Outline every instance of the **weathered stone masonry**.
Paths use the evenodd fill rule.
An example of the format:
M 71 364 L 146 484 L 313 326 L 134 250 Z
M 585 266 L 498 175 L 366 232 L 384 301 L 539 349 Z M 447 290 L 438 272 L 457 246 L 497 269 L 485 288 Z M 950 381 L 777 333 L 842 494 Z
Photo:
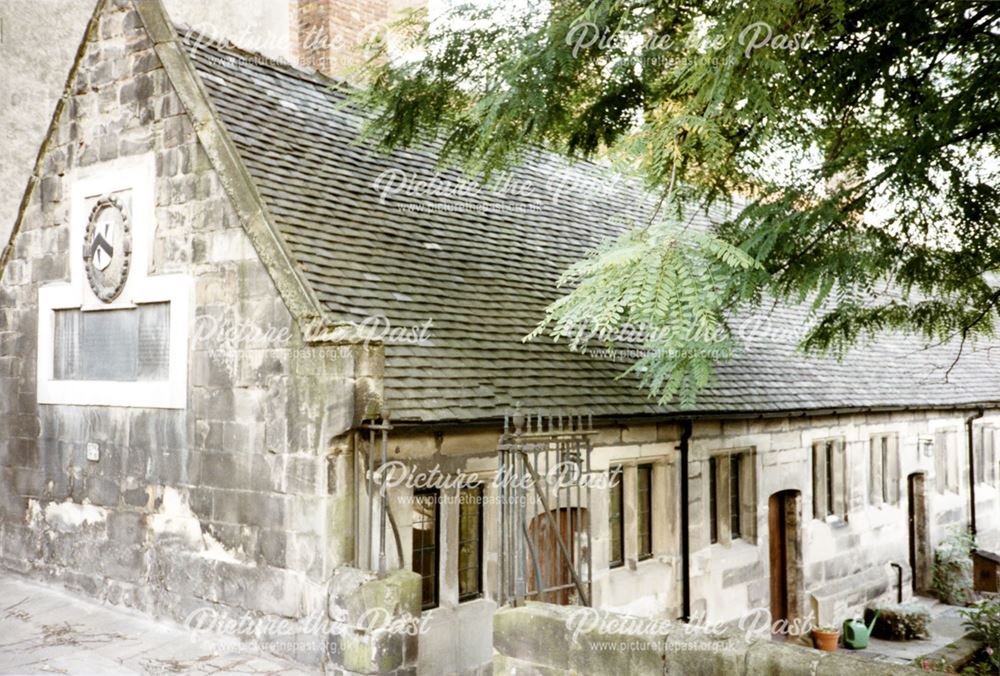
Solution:
M 0 281 L 0 454 L 0 557 L 6 568 L 61 581 L 69 587 L 115 603 L 182 620 L 192 611 L 208 605 L 238 617 L 245 608 L 258 615 L 300 619 L 326 609 L 325 579 L 351 556 L 348 438 L 342 435 L 355 424 L 354 383 L 370 362 L 357 347 L 309 347 L 251 243 L 135 8 L 125 0 L 115 0 L 98 9 L 29 190 L 14 245 Z M 69 197 L 73 170 L 151 152 L 156 156 L 156 220 L 149 274 L 181 273 L 194 279 L 186 410 L 37 404 L 35 372 L 38 287 L 69 280 Z M 292 656 L 318 664 L 321 644 Z M 100 461 L 85 460 L 87 442 L 99 444 Z M 268 335 L 248 338 L 245 327 L 265 327 Z

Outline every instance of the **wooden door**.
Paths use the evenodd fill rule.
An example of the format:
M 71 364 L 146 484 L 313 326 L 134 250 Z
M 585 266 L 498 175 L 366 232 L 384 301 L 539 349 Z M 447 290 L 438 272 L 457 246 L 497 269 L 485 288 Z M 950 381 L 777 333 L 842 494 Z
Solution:
M 579 554 L 578 538 L 586 531 L 586 509 L 562 508 L 550 511 L 551 521 L 546 514 L 539 514 L 532 520 L 529 532 L 531 540 L 538 555 L 537 570 L 529 551 L 527 577 L 527 588 L 529 595 L 539 590 L 537 578 L 541 577 L 541 593 L 531 599 L 561 605 L 568 605 L 576 593 L 571 569 L 574 564 L 579 570 L 580 561 L 568 561 L 561 551 L 556 537 L 560 537 L 570 557 L 576 558 Z
M 929 575 L 930 565 L 929 544 L 927 538 L 927 519 L 925 477 L 924 473 L 915 473 L 908 476 L 907 485 L 908 504 L 909 562 L 911 570 L 911 584 L 914 592 L 922 592 L 927 590 L 930 585 Z

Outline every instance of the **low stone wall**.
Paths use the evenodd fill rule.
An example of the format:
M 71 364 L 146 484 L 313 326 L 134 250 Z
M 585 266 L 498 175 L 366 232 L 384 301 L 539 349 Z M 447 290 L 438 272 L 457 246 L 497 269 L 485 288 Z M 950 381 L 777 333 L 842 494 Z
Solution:
M 620 676 L 624 674 L 662 674 L 748 676 L 812 676 L 859 673 L 869 676 L 910 676 L 923 672 L 917 668 L 863 661 L 846 653 L 828 653 L 771 641 L 766 637 L 748 637 L 736 631 L 715 632 L 674 622 L 655 622 L 656 633 L 633 633 L 633 629 L 654 623 L 607 612 L 580 608 L 529 602 L 525 607 L 500 609 L 494 616 L 494 675 L 533 673 L 548 675 L 577 674 Z
M 418 574 L 407 570 L 395 570 L 380 579 L 374 573 L 343 566 L 336 571 L 330 583 L 328 615 L 334 624 L 328 639 L 328 658 L 325 673 L 340 676 L 380 675 L 409 676 L 416 672 L 421 612 L 421 579 Z
M 984 641 L 973 637 L 973 633 L 966 635 L 936 650 L 921 657 L 918 662 L 933 665 L 935 669 L 941 669 L 943 664 L 951 668 L 951 673 L 959 673 L 962 668 L 969 664 L 986 645 Z

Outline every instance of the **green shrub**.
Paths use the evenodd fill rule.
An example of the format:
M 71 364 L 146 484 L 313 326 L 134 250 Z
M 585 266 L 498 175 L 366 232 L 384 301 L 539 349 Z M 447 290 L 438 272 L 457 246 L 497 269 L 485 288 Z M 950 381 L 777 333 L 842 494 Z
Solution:
M 1000 597 L 992 595 L 959 612 L 963 617 L 963 625 L 986 643 L 985 651 L 990 662 L 996 670 L 1000 670 Z
M 930 613 L 926 607 L 918 603 L 905 603 L 903 604 L 886 604 L 866 608 L 864 614 L 864 620 L 866 624 L 870 624 L 877 610 L 879 615 L 872 630 L 872 637 L 900 641 L 929 637 Z
M 997 667 L 992 664 L 990 658 L 987 653 L 983 653 L 976 656 L 975 660 L 963 666 L 959 673 L 963 676 L 995 676 L 997 672 Z
M 971 553 L 975 547 L 974 538 L 963 528 L 954 531 L 935 549 L 932 591 L 942 602 L 953 605 L 967 605 L 976 599 L 973 589 L 973 567 Z

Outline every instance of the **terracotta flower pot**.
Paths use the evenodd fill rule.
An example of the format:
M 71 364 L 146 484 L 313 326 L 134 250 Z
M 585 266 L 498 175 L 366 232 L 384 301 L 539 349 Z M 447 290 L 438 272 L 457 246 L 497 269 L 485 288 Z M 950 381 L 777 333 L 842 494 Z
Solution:
M 813 629 L 812 634 L 815 647 L 820 650 L 825 651 L 832 652 L 837 651 L 840 632 L 837 630 L 831 630 Z

